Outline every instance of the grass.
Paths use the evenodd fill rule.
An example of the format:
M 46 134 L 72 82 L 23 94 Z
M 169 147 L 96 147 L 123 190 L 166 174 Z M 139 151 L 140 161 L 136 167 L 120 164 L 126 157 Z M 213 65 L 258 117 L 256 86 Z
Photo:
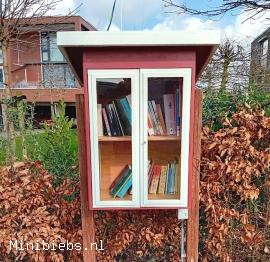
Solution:
M 37 131 L 26 136 L 26 147 L 29 159 L 32 160 L 36 160 L 37 156 L 35 151 L 38 147 L 38 146 L 42 144 L 41 142 L 44 138 L 45 134 L 43 132 L 39 132 Z M 5 165 L 7 151 L 6 149 L 8 146 L 7 138 L 6 140 L 0 133 L 0 165 Z M 16 159 L 19 161 L 23 160 L 22 140 L 21 136 L 17 136 L 16 139 Z M 78 145 L 77 130 L 73 129 L 69 132 L 71 132 L 71 138 L 72 136 L 71 144 L 71 148 L 73 152 L 78 152 Z

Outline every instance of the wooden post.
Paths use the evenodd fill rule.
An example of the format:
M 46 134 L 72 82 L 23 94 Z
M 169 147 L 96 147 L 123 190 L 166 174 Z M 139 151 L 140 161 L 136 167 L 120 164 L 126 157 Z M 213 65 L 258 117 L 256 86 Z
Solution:
M 83 260 L 86 262 L 92 262 L 96 261 L 96 255 L 95 248 L 91 249 L 92 246 L 95 247 L 95 245 L 91 245 L 91 243 L 95 243 L 95 230 L 94 215 L 94 211 L 89 211 L 88 194 L 88 190 L 87 186 L 88 184 L 86 160 L 87 155 L 86 152 L 86 139 L 85 124 L 84 95 L 79 93 L 76 97 L 76 104 L 77 126 L 78 131 L 79 153 L 80 177 L 80 187 L 81 209 L 81 215 L 83 238 Z
M 191 202 L 191 206 L 189 210 L 189 215 L 187 223 L 187 262 L 197 262 L 198 260 L 199 231 L 199 196 L 200 174 L 200 167 L 201 145 L 202 118 L 202 90 L 196 88 L 195 93 L 195 99 L 194 104 L 195 102 L 194 119 L 194 141 L 193 164 L 193 174 L 191 184 L 192 182 L 191 196 L 192 200 Z

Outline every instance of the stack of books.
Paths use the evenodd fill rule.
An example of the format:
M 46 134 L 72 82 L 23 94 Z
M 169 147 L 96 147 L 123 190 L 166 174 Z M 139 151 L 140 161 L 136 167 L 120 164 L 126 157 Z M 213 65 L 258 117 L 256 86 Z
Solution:
M 148 101 L 148 136 L 161 135 L 171 135 L 180 136 L 180 104 L 179 87 L 174 94 L 163 94 L 163 102 L 164 114 L 160 104 L 156 104 L 155 100 Z
M 131 98 L 129 94 L 129 96 L 112 101 L 112 103 L 104 105 L 98 104 L 97 112 L 98 114 L 98 136 L 131 136 Z
M 111 196 L 115 198 L 116 197 L 123 198 L 125 197 L 127 193 L 131 194 L 132 186 L 132 170 L 130 165 L 126 165 L 124 168 L 116 178 L 111 185 L 109 189 L 110 191 Z
M 148 170 L 148 190 L 149 194 L 162 194 L 169 195 L 176 194 L 180 191 L 178 190 L 179 184 L 179 175 L 178 165 L 176 161 L 170 161 L 167 166 L 156 165 L 152 162 L 151 164 L 149 161 Z

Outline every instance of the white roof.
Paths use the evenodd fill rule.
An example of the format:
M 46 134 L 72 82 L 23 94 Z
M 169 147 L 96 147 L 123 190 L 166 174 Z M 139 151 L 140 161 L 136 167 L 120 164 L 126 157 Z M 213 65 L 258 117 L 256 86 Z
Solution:
M 74 47 L 78 46 L 82 47 L 115 46 L 190 46 L 211 45 L 215 46 L 220 44 L 220 32 L 215 30 L 183 31 L 185 30 L 181 31 L 112 31 L 93 31 L 59 32 L 57 34 L 57 42 L 58 46 L 67 47 Z

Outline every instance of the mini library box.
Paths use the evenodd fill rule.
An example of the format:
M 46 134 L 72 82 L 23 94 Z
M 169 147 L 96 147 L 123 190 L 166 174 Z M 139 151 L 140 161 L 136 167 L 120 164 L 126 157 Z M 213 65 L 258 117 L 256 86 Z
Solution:
M 161 208 L 187 209 L 190 202 L 189 193 L 194 162 L 193 157 L 193 148 L 194 104 L 195 84 L 221 40 L 217 31 L 207 31 L 189 32 L 183 31 L 161 32 L 148 31 L 140 32 L 104 32 L 92 31 L 90 32 L 59 32 L 57 36 L 58 46 L 70 64 L 77 79 L 84 88 L 86 124 L 87 158 L 89 205 L 89 209 L 116 209 Z

